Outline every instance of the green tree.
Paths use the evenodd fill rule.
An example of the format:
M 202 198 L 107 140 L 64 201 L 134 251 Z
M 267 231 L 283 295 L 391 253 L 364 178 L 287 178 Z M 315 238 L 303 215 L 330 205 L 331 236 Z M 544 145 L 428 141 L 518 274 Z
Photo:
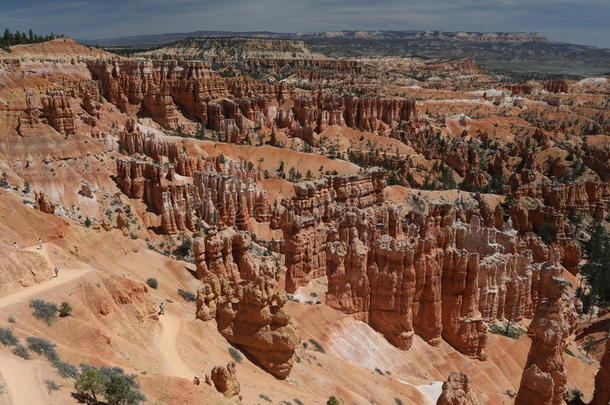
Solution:
M 327 401 L 326 405 L 340 405 L 340 401 L 334 396 L 331 396 Z
M 66 317 L 70 316 L 72 312 L 72 308 L 68 302 L 62 302 L 59 309 L 59 316 L 62 317 Z
M 97 396 L 104 393 L 106 384 L 104 376 L 95 368 L 87 366 L 81 366 L 83 369 L 75 384 L 75 388 L 78 394 L 93 398 L 97 403 Z

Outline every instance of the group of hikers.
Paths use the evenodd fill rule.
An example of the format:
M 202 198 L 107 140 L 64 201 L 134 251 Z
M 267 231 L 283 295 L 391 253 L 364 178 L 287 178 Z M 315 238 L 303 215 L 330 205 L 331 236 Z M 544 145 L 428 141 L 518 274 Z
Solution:
M 40 238 L 38 238 L 37 242 L 37 246 L 38 250 L 42 250 L 43 248 L 43 240 Z M 57 278 L 59 274 L 59 270 L 58 267 L 54 267 L 53 271 L 56 278 Z M 14 241 L 13 244 L 13 248 L 18 249 L 20 248 L 20 244 L 16 241 Z

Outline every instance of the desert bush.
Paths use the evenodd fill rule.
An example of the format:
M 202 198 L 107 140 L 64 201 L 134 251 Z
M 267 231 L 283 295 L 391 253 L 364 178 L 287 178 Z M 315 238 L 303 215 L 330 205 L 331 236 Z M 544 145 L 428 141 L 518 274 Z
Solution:
M 340 403 L 338 399 L 334 396 L 331 396 L 328 400 L 326 404 L 329 405 L 340 405 Z
M 56 370 L 59 375 L 64 378 L 71 378 L 76 379 L 78 376 L 78 368 L 71 364 L 58 359 L 50 362 Z
M 508 325 L 508 328 L 503 325 L 489 324 L 488 327 L 489 331 L 492 333 L 501 335 L 515 339 L 517 339 L 527 331 L 517 326 L 519 325 Z
M 265 394 L 259 394 L 259 397 L 264 400 L 268 402 L 273 402 L 272 399 Z
M 60 390 L 61 386 L 59 385 L 55 382 L 51 380 L 45 380 L 44 382 L 46 386 L 49 393 Z
M 13 352 L 14 354 L 24 359 L 30 359 L 30 356 L 28 351 L 26 347 L 20 344 L 18 344 L 14 347 Z
M 178 247 L 175 252 L 175 254 L 179 257 L 183 258 L 189 256 L 192 248 L 192 241 L 190 237 L 186 237 Z
M 177 292 L 184 300 L 188 302 L 192 302 L 196 301 L 196 299 L 195 295 L 190 292 L 186 291 L 182 289 L 178 289 Z
M 233 359 L 236 363 L 241 363 L 243 359 L 241 353 L 233 347 L 229 347 L 228 350 L 229 353 Z
M 325 351 L 322 347 L 317 341 L 313 339 L 309 339 L 309 342 L 314 346 L 315 350 L 321 353 L 325 353 Z
M 47 302 L 43 300 L 39 299 L 34 299 L 36 300 L 31 300 L 29 305 L 33 310 L 33 316 L 38 319 L 42 320 L 49 325 L 56 319 L 58 310 L 56 304 Z
M 36 337 L 27 337 L 26 340 L 28 347 L 28 349 L 38 354 L 46 357 L 50 361 L 58 361 L 59 357 L 55 349 L 56 345 L 53 343 L 45 339 Z
M 72 312 L 72 308 L 68 302 L 62 302 L 62 303 L 59 308 L 59 316 L 62 317 L 66 317 L 70 316 Z
M 396 404 L 397 405 L 404 405 L 402 400 L 398 398 L 394 398 L 394 400 Z
M 14 336 L 13 331 L 7 328 L 0 328 L 0 343 L 1 343 L 6 346 L 14 346 L 18 344 L 19 342 L 18 338 Z
M 8 315 L 7 322 L 15 324 L 13 323 L 16 323 L 16 318 L 15 320 L 14 316 L 10 315 L 9 317 Z
M 158 287 L 158 281 L 154 278 L 148 278 L 146 281 L 146 283 L 150 288 L 157 289 Z

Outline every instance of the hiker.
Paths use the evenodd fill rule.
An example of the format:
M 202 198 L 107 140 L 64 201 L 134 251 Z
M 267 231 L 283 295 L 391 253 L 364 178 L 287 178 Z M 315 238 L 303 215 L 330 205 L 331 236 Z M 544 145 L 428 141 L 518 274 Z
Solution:
M 199 384 L 200 386 L 200 380 L 198 376 L 194 376 L 193 380 L 193 384 L 198 386 Z
M 15 240 L 13 243 L 13 248 L 17 249 L 18 247 L 17 243 Z
M 162 301 L 159 306 L 159 315 L 164 315 L 164 304 Z
M 43 242 L 41 238 L 38 238 L 38 249 L 41 250 L 42 250 L 43 246 L 42 247 Z
M 55 266 L 54 271 L 55 277 L 57 278 L 59 273 L 59 269 L 56 267 Z

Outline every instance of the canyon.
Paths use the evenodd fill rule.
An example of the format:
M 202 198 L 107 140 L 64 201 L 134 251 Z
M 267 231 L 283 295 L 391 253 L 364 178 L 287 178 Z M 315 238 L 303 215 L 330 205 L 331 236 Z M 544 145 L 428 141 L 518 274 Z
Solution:
M 564 404 L 578 390 L 580 403 L 607 404 L 609 389 L 608 306 L 600 286 L 610 223 L 610 77 L 511 81 L 469 58 L 451 60 L 410 57 L 336 57 L 310 48 L 307 39 L 321 41 L 330 36 L 304 38 L 219 37 L 186 39 L 152 49 L 113 53 L 61 38 L 0 51 L 0 329 L 17 340 L 3 338 L 0 358 L 0 403 L 74 404 L 79 379 L 89 368 L 121 367 L 150 403 L 325 403 L 333 398 L 346 404 Z M 548 43 L 540 35 L 414 34 L 411 39 L 476 43 Z M 44 321 L 32 314 L 31 300 L 70 304 L 73 314 Z M 23 345 L 30 359 L 19 358 L 17 347 L 34 336 L 52 341 L 57 353 L 54 361 Z M 37 388 L 30 393 L 19 389 L 15 369 Z M 58 390 L 43 389 L 46 380 L 62 385 Z M 344 33 L 331 38 L 363 37 L 364 33 Z M 57 371 L 73 365 L 73 377 Z M 370 34 L 370 40 L 388 39 L 382 33 Z

